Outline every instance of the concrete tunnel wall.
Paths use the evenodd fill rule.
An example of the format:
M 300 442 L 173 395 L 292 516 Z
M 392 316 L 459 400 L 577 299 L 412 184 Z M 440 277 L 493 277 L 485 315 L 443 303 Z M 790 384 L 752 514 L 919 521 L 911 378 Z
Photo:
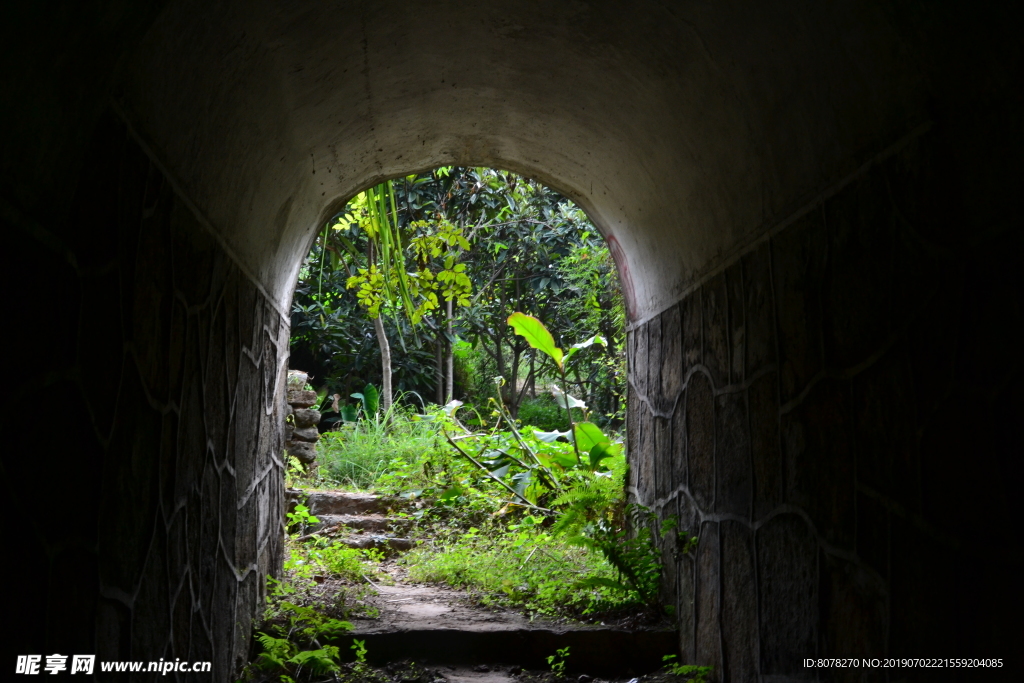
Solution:
M 228 680 L 244 656 L 265 573 L 280 566 L 281 392 L 287 349 L 287 311 L 295 273 L 320 221 L 360 188 L 384 178 L 449 163 L 507 167 L 549 182 L 582 205 L 612 244 L 629 301 L 631 494 L 702 537 L 692 557 L 666 546 L 666 599 L 676 606 L 686 659 L 715 666 L 721 681 L 814 679 L 801 658 L 820 656 L 1011 656 L 1022 639 L 1020 498 L 1023 242 L 1015 202 L 1021 178 L 1020 56 L 1010 21 L 995 11 L 865 2 L 743 4 L 566 2 L 484 6 L 350 3 L 181 3 L 22 11 L 9 25 L 3 66 L 11 85 L 2 160 L 6 285 L 24 307 L 60 303 L 65 313 L 39 330 L 27 319 L 7 360 L 19 387 L 45 386 L 60 408 L 60 431 L 75 447 L 55 446 L 23 428 L 10 398 L 4 413 L 4 516 L 17 557 L 45 558 L 46 570 L 19 560 L 12 611 L 25 616 L 5 644 L 23 652 L 96 652 L 102 659 L 212 658 L 216 680 Z M 46 501 L 32 517 L 40 468 L 27 454 L 44 451 Z M 45 279 L 18 266 L 39 253 L 52 265 Z

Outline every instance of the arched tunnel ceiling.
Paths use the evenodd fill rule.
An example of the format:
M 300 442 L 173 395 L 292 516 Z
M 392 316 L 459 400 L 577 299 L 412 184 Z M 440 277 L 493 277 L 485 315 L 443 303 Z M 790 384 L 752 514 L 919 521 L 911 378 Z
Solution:
M 884 14 L 871 3 L 823 4 L 809 0 L 771 3 L 547 2 L 492 3 L 418 2 L 211 3 L 171 1 L 122 67 L 117 93 L 124 115 L 228 247 L 281 305 L 287 302 L 298 265 L 317 225 L 337 204 L 374 181 L 443 164 L 483 165 L 513 169 L 549 183 L 580 203 L 620 248 L 620 270 L 632 291 L 634 320 L 658 311 L 708 271 L 923 119 L 921 74 Z

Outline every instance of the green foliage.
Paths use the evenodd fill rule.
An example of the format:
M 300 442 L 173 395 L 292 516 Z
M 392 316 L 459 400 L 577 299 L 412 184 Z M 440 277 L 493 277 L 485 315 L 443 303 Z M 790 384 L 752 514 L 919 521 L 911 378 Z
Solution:
M 542 394 L 534 398 L 527 398 L 520 404 L 517 416 L 518 420 L 522 422 L 524 426 L 531 426 L 545 432 L 558 431 L 567 431 L 569 427 L 568 418 L 563 408 L 558 405 L 550 394 Z M 574 419 L 583 420 L 582 412 L 578 408 L 574 415 Z
M 392 372 L 396 389 L 431 396 L 438 376 L 436 346 L 472 344 L 474 371 L 485 377 L 496 374 L 525 381 L 507 384 L 504 397 L 514 416 L 527 388 L 545 379 L 547 372 L 533 363 L 533 351 L 503 323 L 513 307 L 567 332 L 581 319 L 608 341 L 607 356 L 592 355 L 571 379 L 573 392 L 600 408 L 601 423 L 618 413 L 619 391 L 613 387 L 625 377 L 612 367 L 611 358 L 621 357 L 623 339 L 620 297 L 609 252 L 583 212 L 547 187 L 512 173 L 488 169 L 451 167 L 396 180 L 364 191 L 324 226 L 300 272 L 292 314 L 292 356 L 299 366 L 313 371 L 325 393 L 346 396 L 369 381 L 381 386 L 379 353 L 368 315 L 378 317 L 393 345 Z M 447 316 L 439 302 L 448 298 L 455 304 L 454 330 L 447 332 Z
M 502 401 L 494 399 L 490 401 L 495 422 L 489 432 L 471 432 L 454 417 L 458 406 L 453 406 L 450 423 L 461 433 L 453 436 L 442 423 L 446 438 L 455 450 L 511 495 L 507 503 L 553 513 L 545 507 L 547 501 L 563 492 L 564 488 L 587 478 L 587 473 L 606 473 L 609 469 L 604 460 L 623 459 L 621 447 L 592 422 L 573 420 L 572 408 L 580 408 L 586 418 L 586 404 L 568 394 L 557 392 L 554 399 L 565 409 L 570 428 L 567 432 L 540 432 L 520 429 Z M 553 345 L 553 337 L 538 319 L 519 313 L 509 316 L 509 324 L 522 334 L 529 344 L 558 363 L 558 370 L 564 380 L 566 368 L 561 350 Z M 501 378 L 496 378 L 499 388 L 505 381 Z M 585 348 L 593 344 L 587 343 L 577 347 Z M 572 356 L 567 354 L 564 358 L 567 362 Z
M 507 322 L 517 334 L 523 337 L 532 348 L 540 351 L 552 359 L 560 370 L 563 368 L 563 352 L 561 348 L 557 347 L 551 334 L 540 320 L 532 316 L 520 312 L 516 312 L 508 317 Z
M 338 671 L 339 647 L 322 643 L 324 639 L 333 638 L 352 629 L 352 623 L 327 616 L 312 607 L 302 605 L 286 600 L 279 600 L 271 609 L 268 617 L 273 633 L 259 632 L 256 637 L 262 648 L 255 662 L 258 668 L 278 673 L 282 681 L 294 680 L 305 671 L 320 675 Z
M 367 384 L 362 392 L 351 393 L 351 397 L 359 399 L 362 404 L 363 415 L 370 419 L 376 419 L 379 408 L 379 392 L 373 384 Z
M 560 678 L 564 676 L 567 662 L 570 652 L 570 647 L 567 646 L 563 648 L 557 649 L 555 654 L 547 657 L 546 660 L 554 674 Z
M 657 518 L 650 510 L 635 504 L 626 505 L 625 513 L 632 523 L 632 529 L 618 528 L 606 519 L 600 519 L 586 526 L 583 533 L 572 538 L 572 542 L 599 552 L 617 570 L 617 580 L 609 580 L 602 577 L 588 577 L 581 582 L 586 586 L 601 586 L 633 597 L 652 607 L 657 606 L 661 573 L 660 552 L 654 540 L 650 527 L 657 524 Z M 659 537 L 663 539 L 676 523 L 675 517 L 670 517 L 660 523 Z
M 286 458 L 287 466 L 285 476 L 285 486 L 289 488 L 295 487 L 297 483 L 306 477 L 306 472 L 301 462 L 296 457 L 286 454 Z
M 288 529 L 297 528 L 301 534 L 303 527 L 319 523 L 319 519 L 311 514 L 307 506 L 301 503 L 297 503 L 294 511 L 286 513 L 287 525 Z
M 366 660 L 367 649 L 365 645 L 365 640 L 354 639 L 351 648 L 354 652 L 355 659 L 358 664 L 365 664 Z
M 676 662 L 677 655 L 667 655 L 662 658 L 665 663 L 665 670 L 672 675 L 687 677 L 691 683 L 706 683 L 707 677 L 713 670 L 713 666 L 706 666 L 686 665 Z
M 520 608 L 535 614 L 579 618 L 589 614 L 628 607 L 637 603 L 628 595 L 598 586 L 582 585 L 582 579 L 595 576 L 612 580 L 616 571 L 598 554 L 567 543 L 565 538 L 544 529 L 542 516 L 525 515 L 518 523 L 501 524 L 485 521 L 482 527 L 440 529 L 432 545 L 425 545 L 404 556 L 401 561 L 408 566 L 410 580 L 426 582 L 439 582 L 473 591 L 484 604 Z
M 362 420 L 344 423 L 334 430 L 324 432 L 316 446 L 321 475 L 329 482 L 335 485 L 364 490 L 380 485 L 380 479 L 389 471 L 403 471 L 409 468 L 418 469 L 422 464 L 439 460 L 438 450 L 448 450 L 438 430 L 438 424 L 426 416 L 417 415 L 402 405 L 395 403 L 389 416 L 376 420 Z

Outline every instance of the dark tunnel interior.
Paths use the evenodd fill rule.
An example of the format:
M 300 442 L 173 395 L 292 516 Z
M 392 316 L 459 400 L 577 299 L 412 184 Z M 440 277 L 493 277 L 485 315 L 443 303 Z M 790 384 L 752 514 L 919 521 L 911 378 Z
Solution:
M 246 658 L 267 575 L 280 572 L 283 544 L 283 420 L 292 286 L 318 225 L 359 190 L 382 179 L 447 164 L 505 167 L 549 183 L 584 208 L 611 244 L 628 302 L 630 496 L 701 534 L 693 556 L 666 550 L 665 590 L 677 616 L 683 660 L 713 665 L 721 681 L 858 680 L 1012 680 L 1024 641 L 1024 534 L 1021 530 L 1024 444 L 1024 235 L 1019 201 L 1024 173 L 1024 102 L 1020 26 L 1009 4 L 779 0 L 767 3 L 574 0 L 570 2 L 424 3 L 111 0 L 22 4 L 8 9 L 0 33 L 5 102 L 0 113 L 0 210 L 3 287 L 19 310 L 8 312 L 0 507 L 5 542 L 5 667 L 22 653 L 83 652 L 105 659 L 185 658 L 214 662 L 202 681 L 231 681 Z M 801 663 L 808 657 L 1004 657 L 1002 670 L 811 671 Z

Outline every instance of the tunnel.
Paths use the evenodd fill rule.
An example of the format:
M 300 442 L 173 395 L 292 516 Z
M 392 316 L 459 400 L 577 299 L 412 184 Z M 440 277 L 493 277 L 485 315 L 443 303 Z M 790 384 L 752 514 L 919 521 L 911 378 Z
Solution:
M 317 228 L 356 193 L 382 180 L 449 164 L 506 168 L 547 183 L 583 207 L 612 247 L 628 306 L 630 496 L 700 537 L 693 553 L 665 545 L 664 600 L 674 609 L 682 660 L 715 667 L 715 680 L 1008 680 L 1022 650 L 1024 391 L 1024 239 L 1020 209 L 1024 145 L 1020 26 L 1007 3 L 776 0 L 762 3 L 575 0 L 460 3 L 450 1 L 29 2 L 10 9 L 2 31 L 5 104 L 0 114 L 4 288 L 9 295 L 2 467 L 6 580 L 4 649 L 15 654 L 95 653 L 100 660 L 209 659 L 214 671 L 187 680 L 231 681 L 246 660 L 267 577 L 280 571 L 283 549 L 282 437 L 292 288 Z M 805 659 L 848 658 L 1004 658 L 1002 669 L 819 669 Z

